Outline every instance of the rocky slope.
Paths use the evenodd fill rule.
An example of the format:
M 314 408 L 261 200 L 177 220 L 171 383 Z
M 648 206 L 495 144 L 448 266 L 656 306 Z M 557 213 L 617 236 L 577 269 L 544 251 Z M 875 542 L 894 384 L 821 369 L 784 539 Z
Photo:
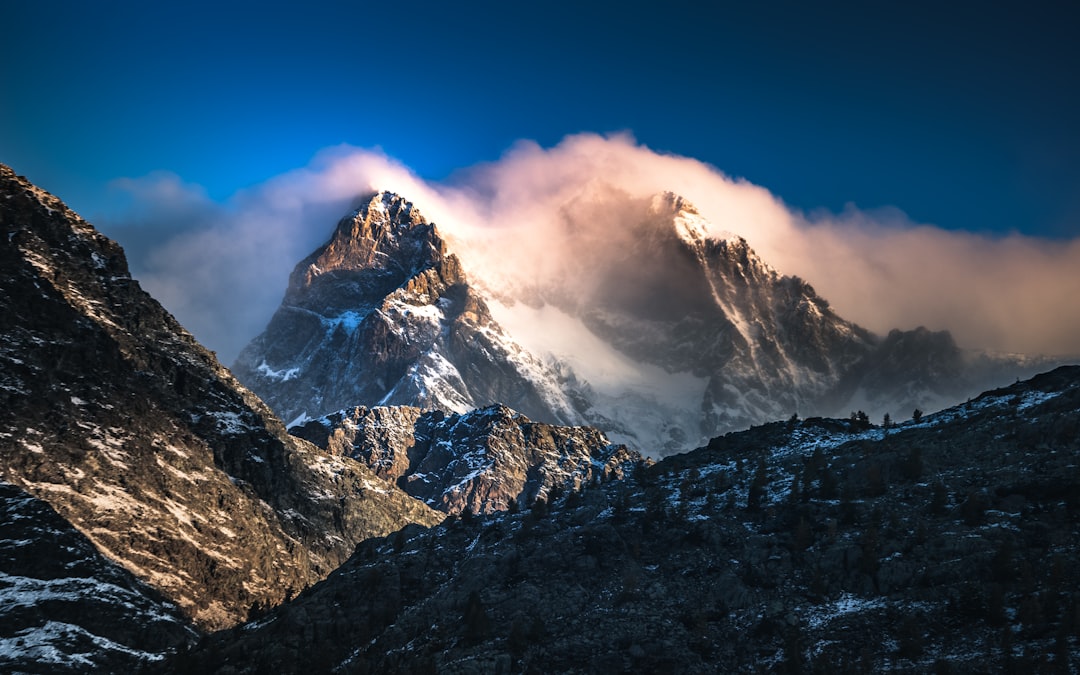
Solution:
M 1080 563 L 1080 368 L 1071 366 L 981 396 L 963 405 L 886 428 L 862 422 L 821 418 L 770 424 L 717 438 L 706 448 L 666 459 L 628 479 L 590 487 L 523 513 L 450 521 L 433 530 L 407 529 L 394 537 L 362 543 L 354 557 L 322 583 L 242 631 L 219 634 L 169 663 L 171 672 L 259 672 L 271 666 L 279 672 L 599 673 L 612 672 L 1073 672 L 1080 659 L 1080 579 L 1071 573 Z
M 158 590 L 204 627 L 225 627 L 245 618 L 251 609 L 275 605 L 333 570 L 361 539 L 394 531 L 409 522 L 436 523 L 443 517 L 372 474 L 366 467 L 347 458 L 333 457 L 288 433 L 265 405 L 249 392 L 130 278 L 122 250 L 54 198 L 0 166 L 0 476 L 50 505 L 109 557 Z
M 197 637 L 179 610 L 125 570 L 102 556 L 94 546 L 49 506 L 12 485 L 0 481 L 0 671 L 30 673 L 126 672 L 147 664 L 160 662 L 168 651 L 174 651 Z
M 579 490 L 583 484 L 623 477 L 644 461 L 639 453 L 612 444 L 598 430 L 587 427 L 563 427 L 534 422 L 507 407 L 498 405 L 463 414 L 424 411 L 413 407 L 359 407 L 315 420 L 292 429 L 292 433 L 336 454 L 352 457 L 368 465 L 379 477 L 391 481 L 438 510 L 453 514 L 514 510 L 566 489 Z
M 895 331 L 883 338 L 839 317 L 807 282 L 774 271 L 738 235 L 717 236 L 691 204 L 669 192 L 641 202 L 620 196 L 608 210 L 619 213 L 617 227 L 598 228 L 589 223 L 604 214 L 568 206 L 563 239 L 533 256 L 556 271 L 494 281 L 482 264 L 467 275 L 438 232 L 412 204 L 395 195 L 379 192 L 339 224 L 330 242 L 295 267 L 284 301 L 265 331 L 243 350 L 233 371 L 285 419 L 300 422 L 353 406 L 402 404 L 458 412 L 501 402 L 542 422 L 597 426 L 612 438 L 656 457 L 693 448 L 717 433 L 792 415 L 835 415 L 862 408 L 874 416 L 935 409 L 1048 366 L 974 354 L 957 348 L 948 332 Z

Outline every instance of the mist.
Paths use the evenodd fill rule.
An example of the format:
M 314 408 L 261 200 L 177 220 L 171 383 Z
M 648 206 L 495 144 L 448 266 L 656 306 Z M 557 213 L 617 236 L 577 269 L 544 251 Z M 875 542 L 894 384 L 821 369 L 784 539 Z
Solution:
M 804 213 L 791 208 L 767 190 L 697 160 L 653 151 L 626 135 L 577 134 L 548 149 L 522 140 L 496 161 L 462 169 L 441 182 L 421 179 L 402 163 L 378 151 L 344 146 L 325 149 L 308 165 L 237 193 L 223 204 L 210 200 L 203 189 L 167 172 L 114 182 L 115 209 L 95 218 L 102 230 L 125 246 L 134 277 L 227 365 L 264 327 L 280 303 L 292 266 L 328 239 L 339 219 L 357 206 L 360 196 L 384 188 L 406 197 L 439 228 L 471 273 L 492 289 L 526 287 L 554 274 L 584 273 L 588 246 L 616 245 L 627 232 L 625 204 L 667 190 L 687 198 L 710 223 L 712 236 L 741 235 L 779 273 L 803 277 L 845 318 L 880 333 L 896 328 L 949 329 L 963 347 L 1032 354 L 1080 355 L 1080 241 L 980 234 L 976 222 L 970 231 L 951 231 L 912 221 L 899 209 L 861 210 L 853 205 L 840 212 Z

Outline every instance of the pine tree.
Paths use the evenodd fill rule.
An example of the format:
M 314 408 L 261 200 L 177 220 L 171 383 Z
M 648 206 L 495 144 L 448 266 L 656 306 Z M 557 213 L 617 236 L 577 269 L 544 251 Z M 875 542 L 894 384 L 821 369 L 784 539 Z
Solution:
M 473 590 L 468 597 L 463 615 L 463 620 L 465 627 L 465 639 L 472 644 L 480 643 L 487 635 L 490 628 L 490 620 L 477 590 Z
M 747 504 L 747 510 L 754 511 L 760 510 L 762 499 L 765 493 L 765 488 L 768 483 L 767 468 L 763 457 L 759 457 L 757 468 L 748 489 Z

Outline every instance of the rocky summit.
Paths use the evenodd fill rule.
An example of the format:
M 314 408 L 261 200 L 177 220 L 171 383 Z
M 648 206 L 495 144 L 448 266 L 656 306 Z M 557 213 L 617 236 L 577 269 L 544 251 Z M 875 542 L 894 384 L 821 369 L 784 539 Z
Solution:
M 839 317 L 806 281 L 777 273 L 737 235 L 717 235 L 691 203 L 669 192 L 644 201 L 619 196 L 608 211 L 618 214 L 618 226 L 596 233 L 596 213 L 569 205 L 564 210 L 565 240 L 551 246 L 570 253 L 553 256 L 556 271 L 525 282 L 492 281 L 481 266 L 468 272 L 433 225 L 411 203 L 384 191 L 366 199 L 362 207 L 339 223 L 329 242 L 295 267 L 282 304 L 264 332 L 243 349 L 233 371 L 283 418 L 297 424 L 355 406 L 410 405 L 453 413 L 503 403 L 541 422 L 596 426 L 614 440 L 656 457 L 697 447 L 713 435 L 793 414 L 836 415 L 862 408 L 874 416 L 935 409 L 1048 366 L 1046 362 L 960 350 L 947 332 L 895 331 L 883 338 Z
M 113 560 L 162 593 L 204 628 L 223 628 L 245 619 L 251 610 L 275 605 L 332 571 L 365 537 L 386 534 L 412 522 L 435 524 L 442 516 L 373 475 L 367 467 L 348 458 L 332 456 L 286 433 L 284 426 L 130 277 L 122 250 L 53 197 L 0 166 L 0 414 L 0 477 L 47 503 Z
M 233 367 L 236 376 L 267 402 L 282 419 L 297 423 L 357 405 L 412 405 L 458 413 L 499 402 L 551 423 L 576 420 L 543 364 L 516 346 L 492 319 L 485 301 L 469 283 L 457 257 L 448 252 L 443 238 L 412 203 L 383 191 L 368 198 L 360 209 L 340 222 L 330 241 L 294 268 L 283 302 L 264 332 L 243 350 Z
M 425 411 L 412 407 L 353 408 L 292 428 L 292 433 L 315 443 L 333 453 L 349 456 L 367 464 L 376 474 L 437 509 L 452 514 L 517 510 L 568 489 L 579 490 L 588 483 L 622 478 L 646 461 L 639 453 L 609 442 L 599 430 L 587 427 L 564 427 L 535 422 L 505 406 L 497 405 L 464 414 L 446 414 L 439 410 Z

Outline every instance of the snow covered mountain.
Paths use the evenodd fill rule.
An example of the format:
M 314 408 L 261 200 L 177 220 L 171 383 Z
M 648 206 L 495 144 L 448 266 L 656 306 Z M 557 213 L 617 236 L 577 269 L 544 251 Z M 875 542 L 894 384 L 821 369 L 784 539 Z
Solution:
M 646 200 L 620 199 L 621 228 L 600 232 L 586 222 L 596 214 L 567 207 L 563 237 L 554 273 L 535 278 L 492 277 L 481 263 L 467 272 L 436 229 L 411 203 L 381 191 L 340 222 L 330 241 L 295 267 L 283 303 L 264 332 L 245 348 L 233 368 L 237 376 L 287 420 L 297 423 L 358 405 L 412 405 L 457 413 L 501 402 L 539 421 L 597 426 L 613 440 L 658 456 L 697 447 L 716 434 L 791 415 L 845 415 L 854 409 L 906 418 L 916 407 L 931 411 L 1049 364 L 975 354 L 957 348 L 948 332 L 894 331 L 884 339 L 838 316 L 806 281 L 774 271 L 737 235 L 717 237 L 693 205 L 668 192 Z
M 360 209 L 340 222 L 330 241 L 296 266 L 282 304 L 265 331 L 242 351 L 232 371 L 290 424 L 358 405 L 412 405 L 458 412 L 502 402 L 533 417 L 553 422 L 574 422 L 581 417 L 570 405 L 558 374 L 516 345 L 492 319 L 485 300 L 469 282 L 457 257 L 449 253 L 441 236 L 410 202 L 386 192 L 371 196 Z

